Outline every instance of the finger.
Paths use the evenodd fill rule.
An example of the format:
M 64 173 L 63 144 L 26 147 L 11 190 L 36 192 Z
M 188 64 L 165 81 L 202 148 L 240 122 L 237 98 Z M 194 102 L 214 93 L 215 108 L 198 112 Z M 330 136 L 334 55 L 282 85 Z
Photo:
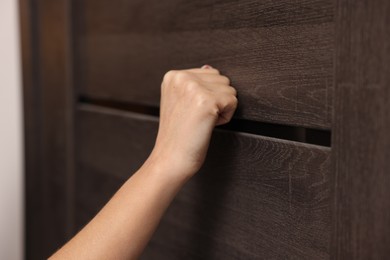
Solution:
M 205 64 L 207 65 L 204 65 L 200 68 L 203 69 L 207 69 L 214 68 L 212 66 Z
M 209 83 L 222 84 L 226 85 L 230 85 L 230 79 L 227 77 L 223 75 L 208 74 L 204 74 L 199 76 L 202 80 Z
M 211 91 L 220 92 L 225 94 L 229 94 L 235 96 L 237 96 L 237 91 L 234 87 L 225 85 L 226 84 L 222 84 L 208 83 L 209 84 L 205 85 L 207 89 Z
M 203 69 L 201 68 L 195 68 L 191 69 L 188 69 L 187 71 L 195 73 L 206 74 L 216 74 L 216 75 L 220 74 L 219 70 L 218 70 L 214 68 L 206 68 L 208 69 L 204 68 Z
M 234 112 L 235 112 L 238 104 L 238 101 L 236 97 L 232 95 L 223 95 L 218 98 L 218 102 L 217 103 L 219 110 L 219 116 L 216 125 L 220 125 L 225 124 L 229 122 L 233 116 Z

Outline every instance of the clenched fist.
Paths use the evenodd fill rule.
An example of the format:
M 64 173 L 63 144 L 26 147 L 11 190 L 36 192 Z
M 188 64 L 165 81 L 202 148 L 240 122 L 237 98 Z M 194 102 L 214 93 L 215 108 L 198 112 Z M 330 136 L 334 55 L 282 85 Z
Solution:
M 201 68 L 190 69 L 186 70 L 173 70 L 166 73 L 161 86 L 161 100 L 160 119 L 158 135 L 156 141 L 151 157 L 160 164 L 168 166 L 174 174 L 187 179 L 197 172 L 203 163 L 206 155 L 213 129 L 216 125 L 220 125 L 229 122 L 237 106 L 236 90 L 230 85 L 230 81 L 227 77 L 220 74 L 218 70 L 206 65 Z

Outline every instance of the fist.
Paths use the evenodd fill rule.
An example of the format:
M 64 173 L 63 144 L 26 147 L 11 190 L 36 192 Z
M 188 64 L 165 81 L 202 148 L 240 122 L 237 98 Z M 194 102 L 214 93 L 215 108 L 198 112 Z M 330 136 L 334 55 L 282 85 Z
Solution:
M 173 70 L 166 73 L 163 79 L 161 87 L 160 117 L 158 134 L 152 154 L 156 160 L 168 167 L 171 172 L 176 176 L 187 178 L 190 177 L 198 171 L 203 164 L 209 144 L 213 129 L 217 125 L 225 124 L 230 121 L 236 109 L 237 105 L 236 90 L 230 85 L 230 81 L 227 77 L 220 74 L 218 70 L 206 65 L 201 68 L 190 69 L 186 70 Z

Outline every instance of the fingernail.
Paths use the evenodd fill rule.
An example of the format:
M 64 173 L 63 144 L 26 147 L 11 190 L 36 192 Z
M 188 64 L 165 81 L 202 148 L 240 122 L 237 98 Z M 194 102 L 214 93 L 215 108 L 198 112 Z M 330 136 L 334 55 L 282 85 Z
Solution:
M 208 65 L 204 65 L 200 68 L 203 69 L 209 69 L 213 67 L 209 65 Z

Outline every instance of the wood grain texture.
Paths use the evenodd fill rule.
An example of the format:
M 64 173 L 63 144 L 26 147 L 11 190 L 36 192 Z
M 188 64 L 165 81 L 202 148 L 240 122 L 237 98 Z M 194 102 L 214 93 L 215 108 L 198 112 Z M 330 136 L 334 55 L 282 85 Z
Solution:
M 32 32 L 36 27 L 36 11 L 30 0 L 19 0 L 19 7 L 22 67 L 23 75 L 23 96 L 24 150 L 24 226 L 24 237 L 25 243 L 24 247 L 26 259 L 42 259 L 44 256 L 43 236 L 42 228 L 44 224 L 43 219 L 44 210 L 43 199 L 43 184 L 40 180 L 42 179 L 41 162 L 40 152 L 42 148 L 42 144 L 40 141 L 40 112 L 37 106 L 38 81 L 37 72 L 38 66 L 34 66 L 34 62 L 37 60 L 36 41 L 36 35 Z
M 73 90 L 71 82 L 71 66 L 72 62 L 70 48 L 69 35 L 70 29 L 69 4 L 68 0 L 54 1 L 42 0 L 38 1 L 20 0 L 21 9 L 23 70 L 25 124 L 26 188 L 25 194 L 26 200 L 26 259 L 45 259 L 52 254 L 69 239 L 72 232 L 72 202 L 72 193 L 73 153 Z
M 214 132 L 206 161 L 199 173 L 186 185 L 169 208 L 142 259 L 311 259 L 329 259 L 330 232 L 329 161 L 330 149 L 317 146 L 240 133 L 218 130 Z M 78 116 L 80 120 L 78 132 L 79 146 L 77 184 L 76 191 L 77 222 L 80 228 L 104 205 L 117 189 L 145 160 L 152 149 L 157 132 L 158 122 L 156 118 L 92 106 L 85 105 L 79 108 Z
M 255 120 L 325 129 L 329 129 L 331 124 L 333 68 L 333 2 L 329 0 L 273 1 L 204 1 L 188 1 L 180 0 L 158 1 L 112 1 L 108 6 L 105 1 L 85 0 L 75 14 L 78 27 L 78 52 L 80 63 L 77 70 L 80 77 L 81 94 L 92 98 L 108 99 L 159 106 L 160 86 L 164 73 L 171 69 L 184 69 L 210 63 L 232 79 L 232 85 L 238 89 L 240 103 L 235 117 Z
M 334 230 L 332 248 L 333 259 L 390 259 L 390 172 L 389 168 L 390 150 L 390 39 L 390 2 L 385 0 L 373 1 L 366 0 L 358 1 L 339 0 L 337 8 L 336 68 L 335 121 L 333 129 L 333 168 L 336 174 L 335 189 Z

